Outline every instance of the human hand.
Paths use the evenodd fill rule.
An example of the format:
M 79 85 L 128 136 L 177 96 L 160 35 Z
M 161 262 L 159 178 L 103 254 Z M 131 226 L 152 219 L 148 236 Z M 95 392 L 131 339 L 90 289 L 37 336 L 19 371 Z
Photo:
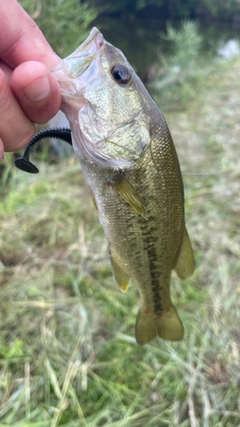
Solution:
M 59 59 L 54 52 L 35 23 L 26 12 L 22 9 L 17 0 L 0 0 L 0 47 L 0 159 L 2 159 L 4 151 L 16 151 L 22 148 L 29 142 L 35 131 L 35 127 L 34 123 L 44 123 L 54 116 L 59 109 L 61 102 L 61 95 L 58 83 L 49 71 L 58 64 Z

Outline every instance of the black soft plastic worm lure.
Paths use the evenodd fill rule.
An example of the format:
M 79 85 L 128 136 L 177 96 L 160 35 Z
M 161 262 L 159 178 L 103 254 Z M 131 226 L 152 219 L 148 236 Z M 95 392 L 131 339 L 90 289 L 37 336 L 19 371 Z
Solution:
M 46 138 L 56 138 L 65 142 L 72 145 L 71 129 L 67 128 L 52 128 L 54 129 L 49 129 L 41 131 L 35 134 L 27 146 L 22 157 L 15 159 L 15 166 L 21 170 L 30 173 L 34 174 L 39 172 L 38 168 L 30 161 L 30 149 L 40 141 Z

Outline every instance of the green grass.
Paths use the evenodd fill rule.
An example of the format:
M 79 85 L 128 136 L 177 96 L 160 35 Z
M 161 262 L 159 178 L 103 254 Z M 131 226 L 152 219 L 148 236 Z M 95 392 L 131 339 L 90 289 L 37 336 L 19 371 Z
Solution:
M 234 427 L 240 425 L 240 311 L 239 307 L 240 249 L 240 190 L 239 98 L 240 60 L 234 62 L 216 65 L 214 72 L 201 82 L 195 97 L 184 110 L 168 111 L 167 120 L 176 144 L 184 177 L 187 223 L 196 258 L 196 270 L 192 279 L 182 282 L 173 273 L 172 282 L 172 295 L 185 327 L 185 336 L 182 342 L 173 344 L 157 339 L 143 347 L 137 345 L 134 336 L 134 327 L 140 298 L 133 284 L 126 295 L 121 293 L 112 277 L 106 242 L 77 161 L 70 158 L 56 165 L 40 164 L 40 176 L 30 176 L 12 168 L 10 163 L 1 186 L 0 219 L 1 223 L 0 238 L 0 426 L 29 427 L 83 426 L 130 427 Z

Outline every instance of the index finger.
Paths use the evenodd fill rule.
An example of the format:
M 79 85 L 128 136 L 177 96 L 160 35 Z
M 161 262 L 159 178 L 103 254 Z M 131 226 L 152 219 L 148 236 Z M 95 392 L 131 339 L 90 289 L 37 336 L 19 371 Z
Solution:
M 0 57 L 12 68 L 14 68 L 23 62 L 31 60 L 35 60 L 41 62 L 51 69 L 59 62 L 57 55 L 55 54 L 38 27 L 35 23 L 19 4 L 17 0 L 1 0 L 0 5 L 0 27 L 2 36 L 0 39 Z

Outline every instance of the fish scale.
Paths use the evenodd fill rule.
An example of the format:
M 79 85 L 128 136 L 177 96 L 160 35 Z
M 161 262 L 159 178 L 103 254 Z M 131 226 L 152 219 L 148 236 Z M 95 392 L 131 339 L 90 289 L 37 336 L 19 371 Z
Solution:
M 53 72 L 63 90 L 63 102 L 61 107 L 71 124 L 73 145 L 80 162 L 109 245 L 113 274 L 121 289 L 126 292 L 131 278 L 137 284 L 141 299 L 141 305 L 136 325 L 136 338 L 138 343 L 145 344 L 157 336 L 172 341 L 183 339 L 183 326 L 175 308 L 171 302 L 170 289 L 171 272 L 174 268 L 181 279 L 185 279 L 194 272 L 194 260 L 191 245 L 185 225 L 183 185 L 179 163 L 173 142 L 163 115 L 126 59 L 123 53 L 106 41 L 96 28 L 91 31 L 87 40 L 71 55 L 60 63 Z M 67 61 L 68 69 L 63 62 Z M 71 68 L 71 57 L 73 64 Z

